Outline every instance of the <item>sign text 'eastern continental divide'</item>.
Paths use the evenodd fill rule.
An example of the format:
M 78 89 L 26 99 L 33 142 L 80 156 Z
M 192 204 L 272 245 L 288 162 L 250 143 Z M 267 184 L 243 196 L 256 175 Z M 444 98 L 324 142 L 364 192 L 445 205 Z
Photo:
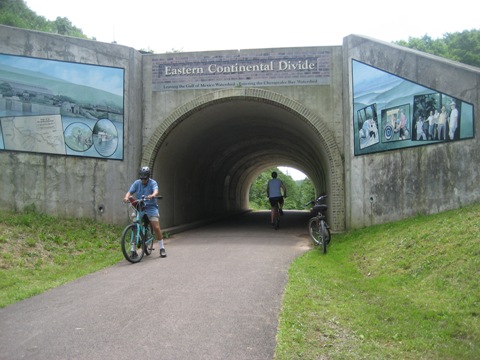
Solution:
M 242 55 L 240 51 L 230 55 L 218 55 L 214 56 L 206 54 L 202 57 L 189 57 L 189 54 L 175 53 L 152 58 L 152 90 L 159 91 L 235 87 L 247 86 L 251 87 L 263 86 L 326 85 L 330 83 L 330 51 L 315 49 L 318 51 L 299 54 L 287 54 L 279 52 L 269 52 L 261 51 L 257 54 Z

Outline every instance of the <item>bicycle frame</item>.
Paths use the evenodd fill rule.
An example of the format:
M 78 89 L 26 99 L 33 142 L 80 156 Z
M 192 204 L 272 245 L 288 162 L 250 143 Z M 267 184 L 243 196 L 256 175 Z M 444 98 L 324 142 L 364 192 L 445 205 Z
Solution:
M 275 230 L 277 230 L 279 229 L 280 219 L 280 201 L 277 201 L 275 206 L 272 207 L 273 215 L 273 223 Z
M 278 202 L 274 208 L 274 224 L 275 230 L 278 230 L 279 226 L 280 218 L 280 214 L 279 210 L 280 208 Z
M 144 210 L 145 208 L 145 198 L 135 200 L 131 197 L 128 203 L 128 212 L 132 222 L 131 224 L 127 225 L 122 234 L 122 238 L 121 242 L 123 254 L 127 260 L 133 263 L 139 262 L 143 258 L 144 254 L 150 255 L 153 249 L 154 238 L 152 226 L 149 222 Z
M 136 238 L 137 245 L 142 239 L 140 238 L 145 237 L 147 230 L 146 226 L 143 224 L 147 225 L 149 221 L 147 217 L 145 212 L 141 210 L 136 210 L 135 206 L 130 205 L 130 210 L 133 212 L 131 213 L 135 212 L 135 217 L 132 223 L 136 225 L 138 230 L 137 235 L 137 240 Z M 146 237 L 145 240 L 147 240 Z

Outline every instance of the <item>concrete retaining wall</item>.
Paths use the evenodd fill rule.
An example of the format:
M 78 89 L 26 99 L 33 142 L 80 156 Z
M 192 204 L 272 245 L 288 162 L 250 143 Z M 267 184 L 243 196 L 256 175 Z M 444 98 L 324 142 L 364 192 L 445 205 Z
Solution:
M 0 151 L 0 181 L 1 185 L 0 202 L 2 209 L 22 210 L 27 206 L 34 205 L 39 211 L 62 217 L 80 217 L 91 218 L 111 223 L 123 223 L 127 220 L 125 207 L 122 203 L 123 196 L 131 182 L 135 178 L 141 155 L 142 124 L 141 103 L 141 81 L 142 55 L 133 49 L 124 46 L 24 30 L 0 25 L 0 53 L 80 63 L 125 68 L 125 118 L 124 128 L 125 144 L 124 161 L 65 156 Z
M 344 99 L 345 125 L 346 221 L 347 228 L 355 228 L 392 221 L 420 214 L 430 214 L 460 207 L 480 200 L 480 194 L 478 183 L 480 169 L 477 165 L 480 161 L 480 141 L 478 137 L 461 141 L 447 142 L 418 147 L 359 156 L 354 156 L 354 146 L 352 128 L 353 111 L 352 102 L 352 58 L 437 91 L 457 97 L 478 107 L 480 94 L 480 70 L 476 68 L 365 37 L 350 36 L 344 39 Z M 474 114 L 474 129 L 479 129 L 480 122 L 477 108 Z
M 480 151 L 479 137 L 458 141 L 358 156 L 354 156 L 353 118 L 351 65 L 354 59 L 443 93 L 454 96 L 477 107 L 479 102 L 480 74 L 479 69 L 371 39 L 353 35 L 345 38 L 343 47 L 331 47 L 332 69 L 330 87 L 276 87 L 260 92 L 287 99 L 307 110 L 314 121 L 307 125 L 321 133 L 322 128 L 330 136 L 334 155 L 330 153 L 312 137 L 312 148 L 320 147 L 324 177 L 329 191 L 336 191 L 331 201 L 337 229 L 356 228 L 400 219 L 420 213 L 428 214 L 455 208 L 480 200 L 477 181 L 479 173 Z M 82 217 L 120 224 L 127 221 L 125 208 L 121 201 L 128 187 L 136 177 L 138 166 L 145 160 L 144 151 L 167 118 L 206 94 L 217 96 L 225 91 L 198 90 L 175 92 L 153 92 L 151 86 L 151 56 L 123 46 L 0 26 L 0 53 L 121 68 L 125 69 L 124 138 L 124 160 L 118 160 L 0 151 L 0 209 L 22 210 L 33 204 L 39 211 L 62 217 Z M 155 179 L 168 184 L 169 173 L 163 174 L 156 168 Z M 478 110 L 474 115 L 474 129 L 480 128 Z M 248 181 L 252 178 L 255 169 L 250 169 Z M 165 201 L 161 207 L 175 206 Z M 253 96 L 243 96 L 242 100 L 251 100 Z M 177 225 L 173 219 L 166 226 Z M 287 105 L 282 103 L 280 107 L 286 109 Z M 311 169 L 315 169 L 315 164 L 309 164 Z M 172 158 L 172 167 L 177 165 Z M 248 191 L 242 190 L 245 197 Z

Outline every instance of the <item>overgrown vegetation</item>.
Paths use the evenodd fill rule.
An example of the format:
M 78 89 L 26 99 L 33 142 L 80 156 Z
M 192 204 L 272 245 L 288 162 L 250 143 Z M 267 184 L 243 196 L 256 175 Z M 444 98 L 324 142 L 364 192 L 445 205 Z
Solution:
M 420 216 L 398 222 L 363 229 L 333 236 L 329 252 L 324 256 L 317 250 L 309 252 L 294 262 L 289 271 L 289 281 L 280 318 L 276 359 L 433 359 L 480 359 L 480 229 L 480 203 L 460 209 L 430 216 Z
M 45 32 L 76 37 L 81 38 L 88 39 L 81 29 L 74 26 L 68 18 L 64 17 L 58 17 L 53 21 L 47 20 L 45 17 L 37 15 L 34 11 L 30 10 L 23 0 L 0 0 L 0 24 L 21 28 Z
M 420 38 L 414 38 L 410 37 L 408 41 L 402 40 L 395 42 L 396 44 L 417 50 L 453 60 L 477 67 L 480 67 L 480 30 L 466 30 L 462 32 L 450 33 L 444 34 L 443 38 L 433 39 L 430 36 L 426 35 Z
M 0 211 L 0 290 L 0 307 L 2 307 L 43 292 L 77 278 L 114 264 L 118 262 L 123 258 L 118 241 L 122 228 L 85 219 L 59 219 L 36 212 L 34 208 L 30 207 L 23 213 Z
M 285 174 L 277 168 L 271 168 L 261 173 L 251 186 L 249 195 L 250 203 L 250 207 L 255 210 L 271 209 L 266 192 L 267 183 L 271 178 L 271 172 L 276 171 L 280 180 L 284 183 L 287 189 L 287 196 L 284 207 L 286 209 L 304 209 L 304 205 L 315 197 L 315 190 L 312 182 L 308 179 L 297 181 L 293 180 L 290 176 Z

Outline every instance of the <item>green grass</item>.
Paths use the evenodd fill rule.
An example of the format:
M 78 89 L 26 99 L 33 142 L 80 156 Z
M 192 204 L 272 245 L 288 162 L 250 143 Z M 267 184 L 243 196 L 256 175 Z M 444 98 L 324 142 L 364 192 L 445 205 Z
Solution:
M 275 359 L 456 359 L 480 359 L 480 203 L 457 210 L 429 216 L 420 216 L 402 221 L 368 228 L 332 236 L 332 243 L 326 256 L 316 249 L 295 260 L 289 271 L 289 280 L 279 321 Z
M 23 213 L 0 211 L 0 308 L 40 293 L 85 275 L 114 264 L 123 259 L 119 244 L 122 227 L 114 226 L 84 219 L 60 219 L 37 213 L 32 207 Z
M 431 216 L 420 216 L 406 220 L 332 236 L 332 243 L 326 256 L 315 249 L 296 259 L 289 270 L 289 280 L 280 317 L 275 360 L 312 359 L 480 359 L 480 204 L 457 210 Z M 0 308 L 119 262 L 123 259 L 119 244 L 122 227 L 114 226 L 83 219 L 60 219 L 37 213 L 32 208 L 24 213 L 0 212 Z

